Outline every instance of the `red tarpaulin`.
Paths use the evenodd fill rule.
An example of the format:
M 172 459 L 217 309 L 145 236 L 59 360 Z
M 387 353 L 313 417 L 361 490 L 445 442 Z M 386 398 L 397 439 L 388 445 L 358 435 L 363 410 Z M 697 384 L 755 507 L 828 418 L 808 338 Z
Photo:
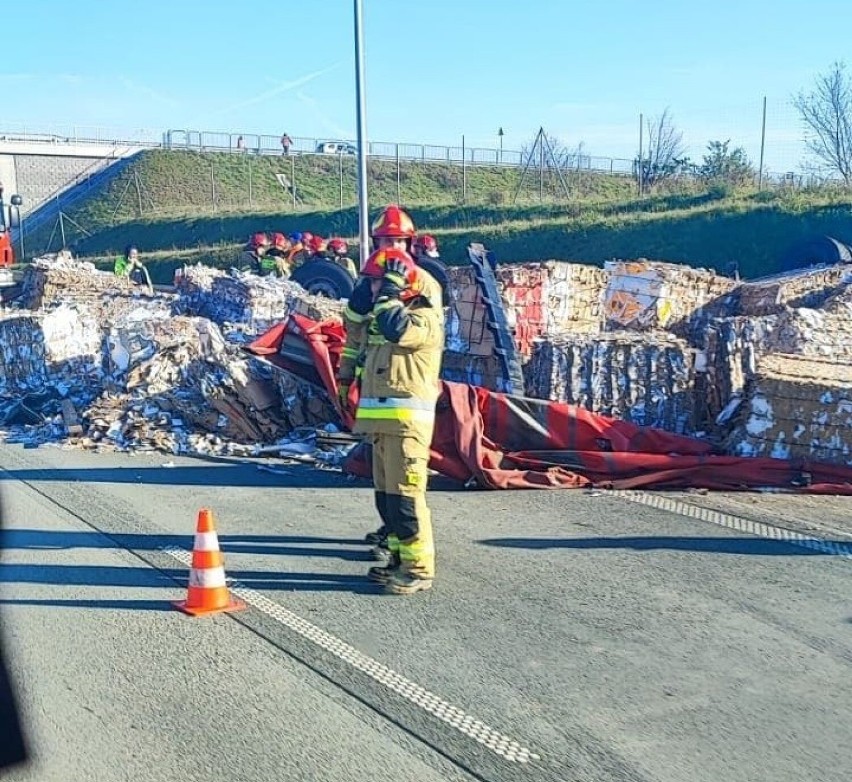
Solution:
M 702 488 L 728 490 L 773 487 L 813 493 L 852 495 L 852 468 L 815 462 L 714 455 L 706 442 L 596 414 L 574 405 L 508 395 L 469 385 L 443 381 L 437 406 L 430 467 L 447 476 L 465 482 L 473 479 L 482 487 L 495 489 L 516 488 Z M 334 322 L 319 323 L 295 314 L 284 324 L 274 327 L 246 349 L 289 371 L 323 385 L 332 399 L 337 399 L 335 372 L 345 338 L 344 327 Z M 346 470 L 367 478 L 371 469 L 366 447 L 358 447 L 344 465 Z M 353 386 L 349 397 L 353 410 L 358 392 Z M 351 412 L 341 416 L 346 427 L 352 426 Z

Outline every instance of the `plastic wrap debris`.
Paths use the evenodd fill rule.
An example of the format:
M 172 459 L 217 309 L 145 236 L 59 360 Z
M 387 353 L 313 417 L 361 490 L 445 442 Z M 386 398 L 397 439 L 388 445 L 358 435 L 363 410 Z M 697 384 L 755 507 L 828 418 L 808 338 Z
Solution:
M 361 438 L 350 434 L 339 432 L 334 425 L 328 424 L 319 428 L 305 427 L 295 430 L 276 444 L 267 446 L 255 446 L 251 452 L 251 456 L 269 456 L 274 455 L 286 462 L 308 462 L 332 468 L 339 468 L 351 450 L 360 442 Z

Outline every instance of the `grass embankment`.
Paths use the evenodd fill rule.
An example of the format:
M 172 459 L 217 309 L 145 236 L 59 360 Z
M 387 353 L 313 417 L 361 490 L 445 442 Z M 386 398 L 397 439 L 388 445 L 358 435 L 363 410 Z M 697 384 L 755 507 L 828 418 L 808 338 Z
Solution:
M 721 198 L 708 193 L 659 195 L 640 199 L 631 194 L 633 183 L 617 177 L 584 174 L 567 180 L 575 196 L 565 203 L 489 203 L 511 200 L 521 178 L 519 169 L 471 168 L 467 178 L 468 203 L 460 204 L 462 170 L 457 166 L 409 163 L 400 168 L 402 202 L 409 206 L 419 228 L 436 235 L 447 263 L 463 262 L 468 241 L 483 241 L 504 262 L 559 259 L 599 264 L 609 259 L 645 257 L 725 270 L 735 261 L 745 278 L 771 274 L 788 246 L 817 234 L 828 234 L 852 243 L 852 202 L 848 194 L 795 192 L 744 192 Z M 138 244 L 156 282 L 170 282 L 175 268 L 198 261 L 226 268 L 232 264 L 247 236 L 257 230 L 306 230 L 352 238 L 357 232 L 357 208 L 311 208 L 311 204 L 339 205 L 339 159 L 320 157 L 295 158 L 298 209 L 273 174 L 286 174 L 292 162 L 285 158 L 155 151 L 143 153 L 133 165 L 71 213 L 73 219 L 92 233 L 91 237 L 71 236 L 76 252 L 110 268 L 113 256 L 129 243 Z M 396 200 L 396 164 L 392 161 L 371 161 L 370 201 L 377 205 Z M 345 200 L 355 202 L 354 159 L 344 159 Z M 538 196 L 538 175 L 522 190 L 519 199 Z M 559 182 L 547 182 L 551 195 Z M 251 210 L 247 206 L 251 172 Z

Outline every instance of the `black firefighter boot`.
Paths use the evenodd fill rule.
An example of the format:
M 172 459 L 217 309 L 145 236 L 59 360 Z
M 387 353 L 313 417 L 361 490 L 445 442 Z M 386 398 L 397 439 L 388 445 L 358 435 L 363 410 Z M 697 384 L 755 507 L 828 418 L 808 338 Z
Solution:
M 385 565 L 371 567 L 368 572 L 368 579 L 379 584 L 386 585 L 399 570 L 401 563 L 398 552 L 390 552 L 388 549 L 388 557 Z

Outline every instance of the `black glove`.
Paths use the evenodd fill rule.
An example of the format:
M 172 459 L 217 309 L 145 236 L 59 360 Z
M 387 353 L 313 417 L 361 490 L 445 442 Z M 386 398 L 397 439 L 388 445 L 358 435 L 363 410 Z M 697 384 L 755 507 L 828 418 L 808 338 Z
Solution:
M 355 285 L 348 301 L 348 308 L 358 315 L 367 315 L 371 310 L 373 306 L 373 299 L 371 287 L 371 279 L 367 277 L 361 277 Z
M 400 260 L 391 258 L 386 261 L 385 272 L 382 279 L 382 284 L 377 297 L 377 301 L 392 299 L 398 299 L 408 286 L 407 277 L 409 270 L 406 264 Z

